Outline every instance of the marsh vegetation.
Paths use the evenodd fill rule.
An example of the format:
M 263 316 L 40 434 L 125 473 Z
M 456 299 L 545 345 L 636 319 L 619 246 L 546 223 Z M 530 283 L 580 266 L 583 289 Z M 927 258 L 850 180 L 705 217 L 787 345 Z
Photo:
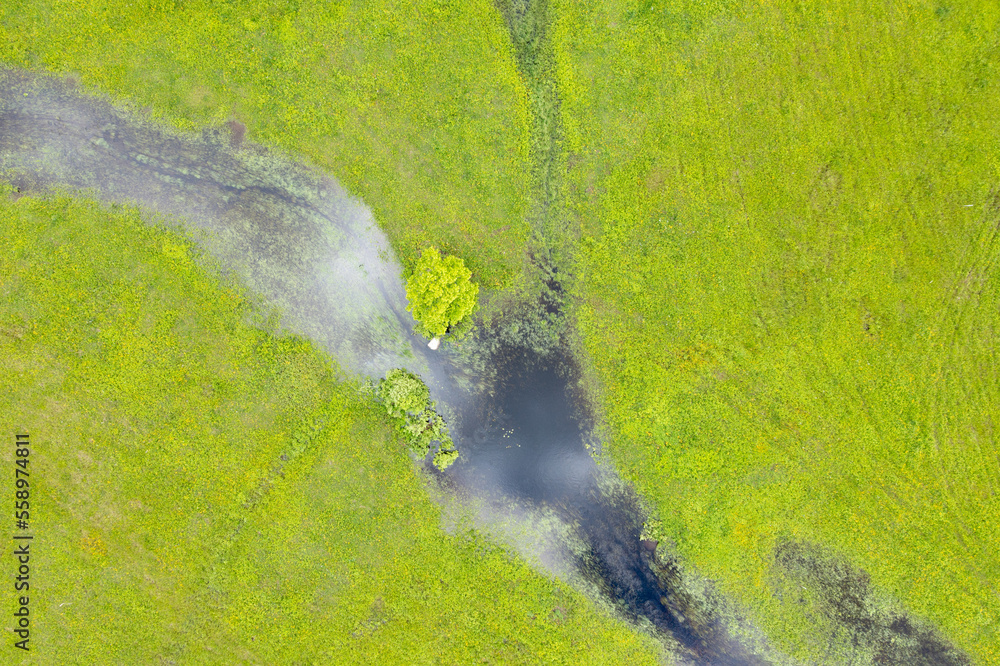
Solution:
M 550 354 L 571 339 L 606 452 L 655 516 L 643 533 L 715 583 L 783 651 L 804 662 L 992 663 L 1000 657 L 1000 531 L 995 422 L 1000 411 L 995 338 L 1000 312 L 996 240 L 1000 210 L 992 145 L 998 130 L 996 13 L 990 3 L 885 5 L 836 0 L 811 7 L 785 0 L 751 7 L 728 1 L 476 2 L 200 5 L 196 4 L 18 3 L 0 8 L 0 57 L 8 64 L 63 73 L 180 127 L 222 126 L 311 161 L 368 203 L 407 271 L 431 244 L 464 260 L 491 297 L 481 320 L 497 333 L 480 341 L 496 352 L 510 342 Z M 53 651 L 97 654 L 69 636 L 109 635 L 114 655 L 182 658 L 204 648 L 266 661 L 291 659 L 292 626 L 307 627 L 311 657 L 350 660 L 356 647 L 393 661 L 430 653 L 452 661 L 653 661 L 658 648 L 479 537 L 446 538 L 381 409 L 305 339 L 273 334 L 236 283 L 220 282 L 181 236 L 144 226 L 137 212 L 56 197 L 2 202 L 5 237 L 3 311 L 4 413 L 24 415 L 35 439 L 52 441 L 51 487 L 50 570 L 61 571 L 42 619 L 68 628 L 50 637 Z M 565 292 L 539 287 L 557 269 Z M 295 542 L 304 555 L 292 562 L 281 554 Z
M 465 525 L 450 537 L 441 530 L 441 508 L 432 501 L 383 408 L 311 341 L 269 330 L 252 294 L 219 276 L 219 266 L 176 230 L 154 225 L 138 210 L 60 197 L 21 196 L 13 202 L 9 186 L 0 195 L 0 219 L 7 244 L 0 265 L 4 289 L 0 301 L 0 370 L 5 378 L 0 398 L 5 429 L 28 430 L 44 450 L 32 468 L 36 498 L 37 563 L 46 580 L 32 610 L 40 627 L 33 652 L 59 662 L 120 663 L 170 661 L 286 663 L 305 658 L 333 663 L 467 663 L 485 658 L 496 663 L 533 663 L 544 660 L 656 663 L 654 643 L 594 609 L 580 594 L 539 574 Z

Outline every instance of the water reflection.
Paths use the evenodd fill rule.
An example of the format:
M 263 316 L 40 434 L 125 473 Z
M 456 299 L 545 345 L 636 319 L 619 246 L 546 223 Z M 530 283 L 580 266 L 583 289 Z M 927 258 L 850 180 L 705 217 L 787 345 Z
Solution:
M 489 350 L 481 387 L 463 418 L 458 440 L 466 454 L 451 474 L 460 487 L 478 489 L 479 495 L 494 498 L 489 511 L 480 510 L 480 521 L 487 525 L 501 523 L 500 535 L 520 547 L 530 557 L 541 559 L 553 572 L 569 577 L 615 602 L 620 611 L 674 639 L 676 654 L 686 661 L 717 665 L 762 663 L 728 635 L 712 608 L 702 607 L 681 589 L 678 571 L 654 556 L 655 543 L 641 541 L 644 514 L 635 493 L 609 470 L 598 467 L 586 444 L 589 425 L 585 405 L 572 397 L 569 388 L 577 385 L 578 373 L 571 355 L 559 344 L 540 350 L 529 344 L 515 344 L 495 326 L 481 330 L 477 348 Z M 502 522 L 506 511 L 514 511 L 529 521 L 543 517 L 542 525 L 532 524 L 533 530 L 518 530 L 518 526 Z M 548 545 L 555 536 L 565 543 L 559 552 L 549 547 L 538 557 L 538 541 Z M 535 312 L 553 313 L 543 292 Z

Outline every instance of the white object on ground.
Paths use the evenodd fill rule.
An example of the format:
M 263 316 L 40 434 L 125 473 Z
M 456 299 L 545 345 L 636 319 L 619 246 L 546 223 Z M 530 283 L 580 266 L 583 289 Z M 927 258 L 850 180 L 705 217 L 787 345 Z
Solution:
M 440 342 L 440 338 L 436 337 L 435 337 L 428 343 L 428 347 L 432 350 L 437 350 L 439 346 Z

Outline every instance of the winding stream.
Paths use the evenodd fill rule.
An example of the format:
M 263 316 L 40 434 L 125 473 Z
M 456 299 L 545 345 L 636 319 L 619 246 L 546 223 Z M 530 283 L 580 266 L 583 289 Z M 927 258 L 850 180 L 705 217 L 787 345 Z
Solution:
M 0 73 L 0 174 L 24 193 L 58 187 L 80 190 L 104 201 L 133 203 L 181 221 L 203 247 L 281 314 L 281 329 L 310 338 L 349 371 L 380 379 L 392 367 L 405 367 L 423 376 L 447 418 L 462 456 L 443 480 L 458 493 L 474 497 L 482 519 L 557 574 L 577 577 L 614 599 L 624 611 L 675 637 L 686 652 L 712 657 L 710 663 L 747 663 L 728 659 L 689 627 L 688 610 L 658 583 L 639 537 L 642 522 L 636 498 L 598 468 L 585 444 L 585 423 L 566 390 L 575 372 L 570 356 L 557 347 L 544 357 L 485 328 L 472 347 L 489 350 L 472 365 L 447 346 L 433 353 L 413 331 L 398 263 L 367 208 L 329 178 L 252 145 L 237 146 L 234 133 L 220 130 L 182 138 L 140 118 L 129 118 L 106 102 L 80 95 L 65 81 L 8 71 Z M 544 556 L 516 540 L 523 524 L 498 525 L 516 515 L 532 523 L 544 515 L 550 548 Z
M 183 137 L 137 117 L 129 117 L 106 102 L 79 94 L 65 81 L 0 69 L 0 175 L 27 193 L 58 187 L 80 190 L 104 201 L 133 203 L 181 221 L 196 240 L 280 315 L 281 328 L 311 339 L 351 372 L 379 379 L 392 367 L 405 367 L 422 376 L 448 419 L 462 458 L 440 477 L 455 504 L 475 513 L 480 525 L 519 548 L 530 559 L 611 603 L 627 616 L 658 633 L 683 662 L 711 664 L 765 664 L 754 652 L 765 650 L 769 661 L 781 658 L 757 644 L 752 649 L 731 638 L 714 610 L 687 593 L 677 569 L 640 536 L 644 517 L 636 495 L 610 471 L 597 465 L 588 446 L 590 426 L 585 404 L 573 394 L 578 369 L 557 337 L 548 346 L 526 343 L 501 325 L 485 326 L 463 350 L 447 344 L 435 353 L 413 332 L 397 260 L 368 209 L 333 180 L 257 146 L 243 143 L 240 127 Z M 558 279 L 551 278 L 535 311 L 558 317 L 558 306 L 544 299 L 560 291 Z

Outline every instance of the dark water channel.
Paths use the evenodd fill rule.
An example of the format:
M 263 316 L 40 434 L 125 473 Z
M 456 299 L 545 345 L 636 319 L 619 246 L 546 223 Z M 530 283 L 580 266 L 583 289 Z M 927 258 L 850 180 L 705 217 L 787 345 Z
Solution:
M 397 260 L 367 208 L 329 178 L 243 141 L 241 126 L 184 137 L 81 94 L 65 81 L 0 70 L 0 176 L 28 194 L 62 186 L 109 202 L 130 202 L 178 219 L 201 246 L 279 313 L 282 329 L 311 339 L 349 371 L 380 379 L 389 368 L 406 367 L 423 376 L 449 422 L 462 458 L 439 479 L 475 508 L 479 522 L 552 571 L 579 584 L 659 636 L 683 663 L 750 664 L 787 661 L 769 650 L 766 660 L 745 644 L 731 638 L 711 603 L 689 592 L 677 567 L 657 544 L 640 539 L 644 517 L 637 496 L 609 470 L 597 465 L 591 453 L 591 419 L 577 389 L 578 369 L 551 324 L 559 322 L 559 280 L 548 278 L 537 303 L 527 303 L 523 317 L 482 325 L 474 341 L 433 352 L 413 333 Z
M 585 443 L 588 439 L 588 415 L 568 389 L 575 384 L 576 369 L 571 356 L 560 346 L 543 356 L 533 349 L 501 343 L 488 360 L 494 373 L 461 419 L 460 442 L 466 455 L 451 475 L 461 488 L 478 488 L 482 494 L 495 497 L 501 510 L 512 502 L 522 506 L 552 510 L 562 524 L 571 526 L 571 537 L 577 547 L 564 554 L 574 571 L 633 619 L 648 621 L 659 633 L 673 637 L 693 661 L 714 664 L 758 664 L 728 637 L 706 608 L 692 608 L 692 600 L 671 590 L 669 565 L 655 560 L 656 543 L 640 540 L 644 517 L 637 497 L 608 471 L 599 468 Z M 691 623 L 694 616 L 704 621 Z
M 0 177 L 13 182 L 23 194 L 65 187 L 110 202 L 134 203 L 180 221 L 205 249 L 281 314 L 281 328 L 312 339 L 351 371 L 379 379 L 391 367 L 407 367 L 423 377 L 449 420 L 462 457 L 442 479 L 446 485 L 479 499 L 509 518 L 517 505 L 526 516 L 544 513 L 575 546 L 557 548 L 550 569 L 577 575 L 616 602 L 620 610 L 676 638 L 683 650 L 712 659 L 704 663 L 747 663 L 723 657 L 719 647 L 690 627 L 689 610 L 663 586 L 650 566 L 653 552 L 639 541 L 642 519 L 636 498 L 608 472 L 599 470 L 586 446 L 587 418 L 568 391 L 576 373 L 570 356 L 556 344 L 542 353 L 486 326 L 461 354 L 446 345 L 434 353 L 412 329 L 397 261 L 368 210 L 329 179 L 256 146 L 240 145 L 240 127 L 185 137 L 76 92 L 70 82 L 0 71 Z

